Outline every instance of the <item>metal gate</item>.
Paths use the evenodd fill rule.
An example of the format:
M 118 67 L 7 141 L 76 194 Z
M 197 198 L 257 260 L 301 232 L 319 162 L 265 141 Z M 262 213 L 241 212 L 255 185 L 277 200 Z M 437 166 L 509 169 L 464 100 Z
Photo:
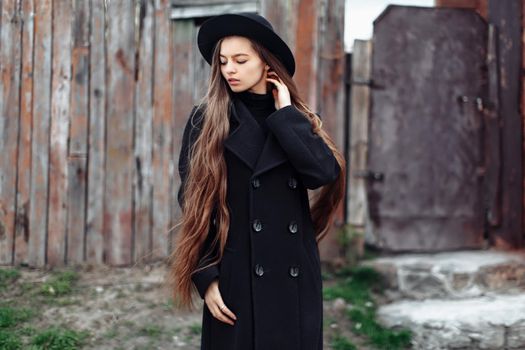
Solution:
M 408 250 L 431 251 L 465 248 L 477 248 L 483 245 L 484 206 L 483 201 L 483 104 L 486 99 L 487 85 L 487 23 L 475 12 L 466 10 L 395 6 L 389 6 L 374 22 L 368 155 L 368 167 L 355 174 L 366 178 L 369 215 L 367 241 L 387 250 L 403 251 Z

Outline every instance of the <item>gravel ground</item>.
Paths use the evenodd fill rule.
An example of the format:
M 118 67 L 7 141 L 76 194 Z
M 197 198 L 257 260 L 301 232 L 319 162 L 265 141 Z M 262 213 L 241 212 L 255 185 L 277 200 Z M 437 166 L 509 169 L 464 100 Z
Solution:
M 37 315 L 31 321 L 31 327 L 42 329 L 57 325 L 80 331 L 88 331 L 89 335 L 85 342 L 83 349 L 180 349 L 195 350 L 199 349 L 200 341 L 202 302 L 198 302 L 199 308 L 194 312 L 182 312 L 173 308 L 169 300 L 168 290 L 163 284 L 166 268 L 164 264 L 159 263 L 143 266 L 137 266 L 128 268 L 81 266 L 76 268 L 79 278 L 72 293 L 57 298 L 52 302 L 37 304 Z M 324 302 L 325 349 L 332 349 L 330 343 L 335 334 L 344 336 L 363 350 L 369 349 L 360 338 L 349 332 L 352 326 L 345 313 L 348 307 L 342 299 Z M 5 301 L 10 300 L 16 306 L 30 305 L 35 309 L 35 301 L 27 299 L 29 294 L 25 291 L 37 288 L 52 277 L 51 272 L 41 269 L 18 268 L 22 275 L 14 284 L 0 292 L 0 297 Z M 323 280 L 324 288 L 337 282 L 336 280 Z

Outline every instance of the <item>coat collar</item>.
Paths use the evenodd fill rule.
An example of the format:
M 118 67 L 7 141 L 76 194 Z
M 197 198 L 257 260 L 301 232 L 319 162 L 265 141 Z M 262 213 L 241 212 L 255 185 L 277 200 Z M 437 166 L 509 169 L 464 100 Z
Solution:
M 224 141 L 224 146 L 244 162 L 253 172 L 252 176 L 256 176 L 281 164 L 287 160 L 286 154 L 271 131 L 265 136 L 263 131 L 244 103 L 238 98 L 233 98 L 230 113 L 230 121 L 234 120 L 237 125 L 234 129 L 232 123 L 228 137 Z

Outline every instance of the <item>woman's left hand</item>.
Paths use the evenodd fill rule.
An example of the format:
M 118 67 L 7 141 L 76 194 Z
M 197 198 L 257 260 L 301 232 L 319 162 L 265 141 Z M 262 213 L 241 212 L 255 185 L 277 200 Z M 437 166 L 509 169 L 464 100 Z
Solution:
M 275 106 L 277 110 L 292 104 L 291 103 L 291 99 L 289 91 L 287 87 L 277 75 L 274 71 L 268 71 L 266 80 L 274 84 L 276 88 L 272 89 L 273 96 L 275 101 Z

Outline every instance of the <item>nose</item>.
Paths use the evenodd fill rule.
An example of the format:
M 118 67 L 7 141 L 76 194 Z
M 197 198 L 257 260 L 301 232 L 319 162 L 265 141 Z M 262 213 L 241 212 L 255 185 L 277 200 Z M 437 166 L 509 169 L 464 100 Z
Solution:
M 233 73 L 237 72 L 236 71 L 236 69 L 233 63 L 228 62 L 227 64 L 226 62 L 225 70 L 228 74 Z

